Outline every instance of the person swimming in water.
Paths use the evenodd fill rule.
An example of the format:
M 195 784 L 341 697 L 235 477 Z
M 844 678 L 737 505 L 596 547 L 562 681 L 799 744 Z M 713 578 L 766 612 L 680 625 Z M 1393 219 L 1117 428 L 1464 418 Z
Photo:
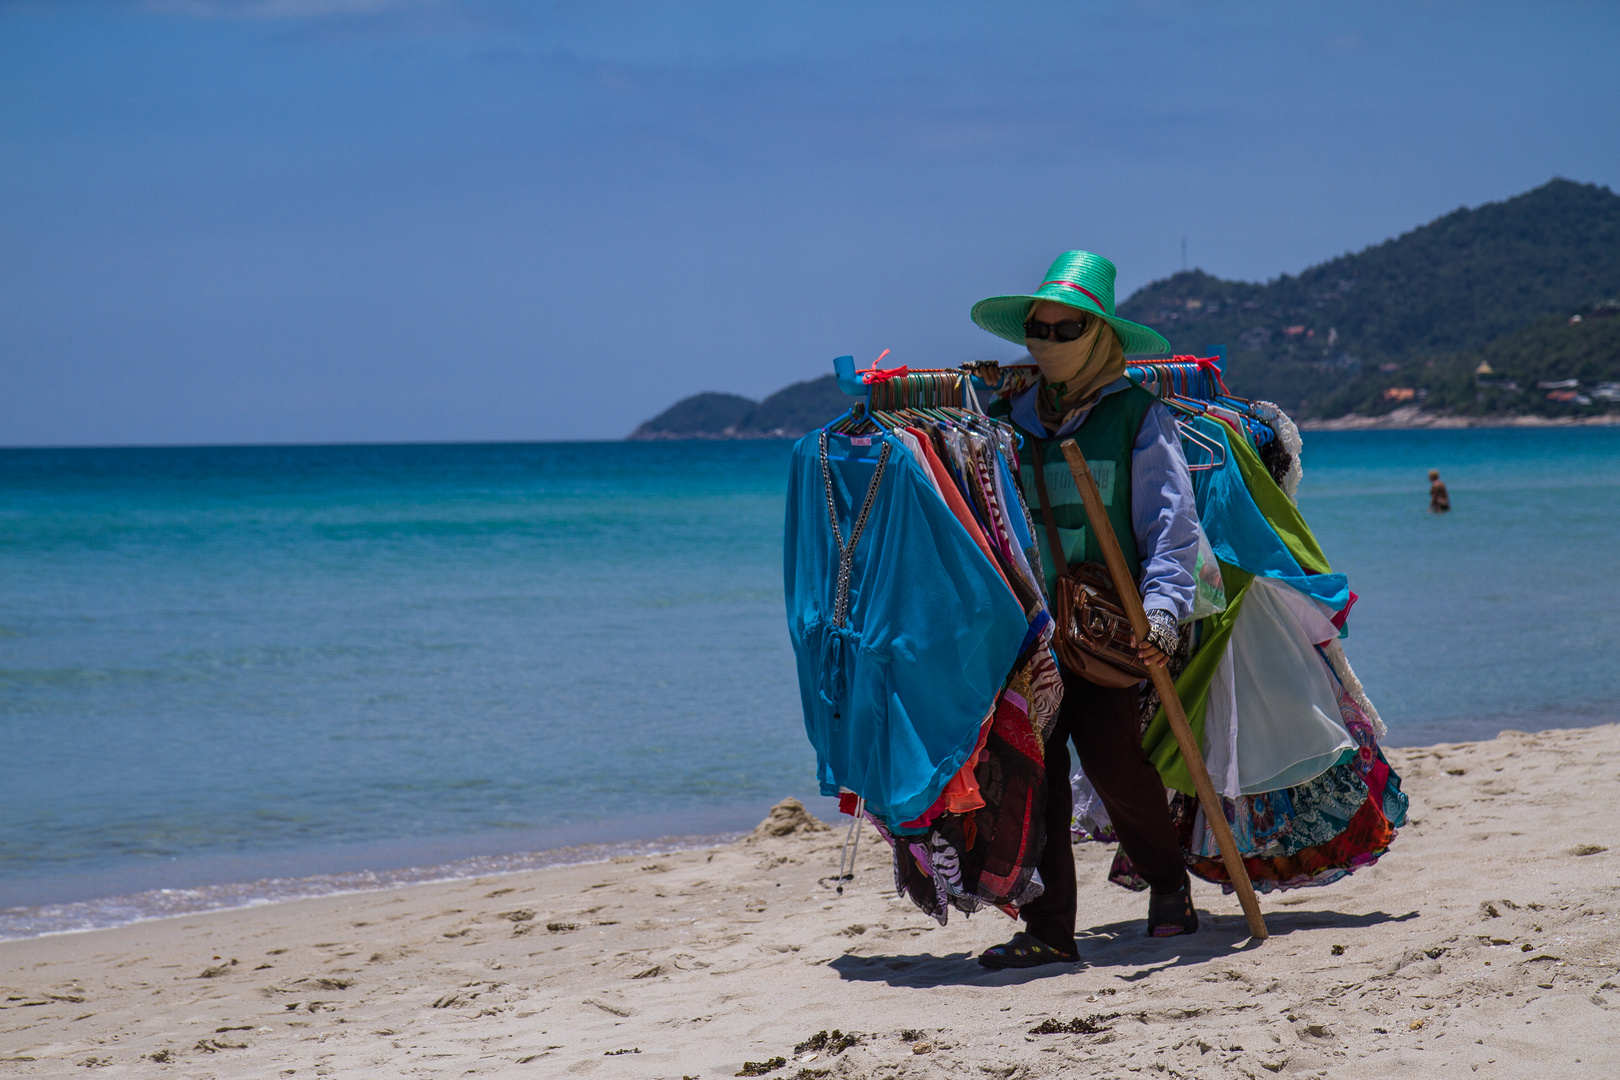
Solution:
M 1446 513 L 1451 509 L 1448 491 L 1437 470 L 1430 469 L 1429 474 L 1431 499 L 1429 509 L 1430 513 Z

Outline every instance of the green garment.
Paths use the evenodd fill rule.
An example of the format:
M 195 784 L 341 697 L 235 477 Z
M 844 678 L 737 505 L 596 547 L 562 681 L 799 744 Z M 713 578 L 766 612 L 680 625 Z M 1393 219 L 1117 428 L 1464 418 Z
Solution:
M 1177 696 L 1181 699 L 1194 740 L 1202 747 L 1211 681 L 1227 647 L 1238 614 L 1254 576 L 1221 561 L 1220 568 L 1228 599 L 1227 608 L 1198 622 L 1199 642 L 1187 666 L 1176 681 Z M 1150 759 L 1158 770 L 1165 785 L 1187 794 L 1196 794 L 1192 779 L 1171 730 L 1162 705 L 1155 713 L 1143 735 L 1142 744 Z

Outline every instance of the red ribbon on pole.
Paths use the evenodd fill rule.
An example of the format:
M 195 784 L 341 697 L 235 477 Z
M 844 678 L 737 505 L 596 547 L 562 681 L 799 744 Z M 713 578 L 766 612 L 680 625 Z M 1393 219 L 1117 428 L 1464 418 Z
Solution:
M 1201 373 L 1210 375 L 1223 394 L 1231 395 L 1222 376 L 1219 358 L 1215 357 L 1197 357 L 1189 354 L 1173 356 L 1170 362 L 1174 363 L 1193 364 Z
M 868 385 L 887 381 L 894 378 L 908 375 L 908 367 L 904 365 L 889 369 L 881 369 L 876 365 L 892 351 L 886 348 L 873 362 L 872 367 L 857 373 L 863 382 Z
M 869 385 L 884 382 L 894 378 L 908 375 L 908 366 L 900 366 L 892 369 L 879 369 L 875 367 L 859 373 L 863 381 Z

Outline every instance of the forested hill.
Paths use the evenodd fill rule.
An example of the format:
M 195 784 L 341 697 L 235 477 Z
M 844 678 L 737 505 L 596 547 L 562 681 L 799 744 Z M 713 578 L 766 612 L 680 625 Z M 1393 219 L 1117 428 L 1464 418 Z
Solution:
M 1265 283 L 1227 281 L 1194 269 L 1147 285 L 1119 304 L 1119 314 L 1159 329 L 1178 353 L 1204 353 L 1211 345 L 1227 345 L 1227 383 L 1236 394 L 1277 402 L 1300 419 L 1379 413 L 1414 404 L 1431 412 L 1485 419 L 1530 414 L 1581 418 L 1620 407 L 1620 198 L 1606 187 L 1557 179 L 1513 199 L 1456 211 L 1393 239 Z M 831 376 L 796 384 L 759 403 L 733 395 L 701 394 L 685 400 L 638 428 L 632 438 L 722 438 L 795 437 L 839 415 L 848 405 Z
M 1602 301 L 1620 296 L 1620 198 L 1605 187 L 1556 180 L 1515 198 L 1454 212 L 1389 241 L 1262 284 L 1222 280 L 1195 269 L 1147 285 L 1119 305 L 1119 314 L 1159 329 L 1177 352 L 1200 352 L 1215 343 L 1228 345 L 1228 382 L 1237 393 L 1276 401 L 1306 417 L 1353 405 L 1343 392 L 1353 383 L 1365 388 L 1381 366 L 1398 365 L 1384 375 L 1399 376 L 1416 359 L 1467 355 L 1546 318 L 1592 311 Z

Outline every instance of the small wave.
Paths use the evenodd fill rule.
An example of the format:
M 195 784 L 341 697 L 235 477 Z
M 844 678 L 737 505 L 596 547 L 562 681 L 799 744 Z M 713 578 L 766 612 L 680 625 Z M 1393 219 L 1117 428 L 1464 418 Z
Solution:
M 603 862 L 618 856 L 650 856 L 717 845 L 738 839 L 744 832 L 723 833 L 572 846 L 527 853 L 475 857 L 434 865 L 293 877 L 277 877 L 242 883 L 213 884 L 189 888 L 161 889 L 84 901 L 0 909 L 0 941 L 110 928 L 143 921 L 249 907 L 307 898 L 382 890 L 407 885 L 509 874 L 550 867 Z

